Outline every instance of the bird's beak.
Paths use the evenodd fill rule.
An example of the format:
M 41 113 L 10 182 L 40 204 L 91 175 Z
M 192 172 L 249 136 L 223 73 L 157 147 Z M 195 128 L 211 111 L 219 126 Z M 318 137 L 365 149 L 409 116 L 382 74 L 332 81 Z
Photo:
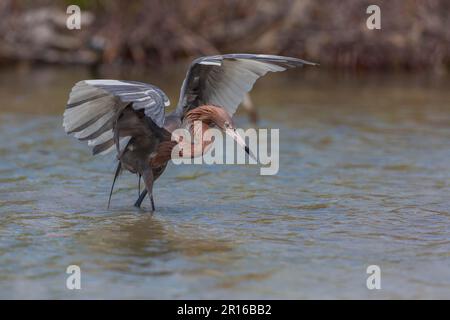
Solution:
M 232 137 L 235 142 L 245 150 L 245 151 L 253 160 L 257 161 L 256 157 L 253 154 L 250 150 L 248 146 L 246 145 L 244 140 L 240 135 L 236 133 L 235 129 L 231 128 L 227 128 L 225 131 L 225 132 L 228 136 Z

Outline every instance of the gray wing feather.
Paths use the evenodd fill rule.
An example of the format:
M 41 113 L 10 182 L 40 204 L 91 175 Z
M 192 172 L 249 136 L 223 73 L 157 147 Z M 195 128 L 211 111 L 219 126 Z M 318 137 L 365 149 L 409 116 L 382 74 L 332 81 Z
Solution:
M 253 54 L 227 54 L 212 56 L 202 57 L 195 60 L 188 71 L 181 90 L 179 102 L 177 108 L 177 112 L 182 115 L 191 109 L 203 104 L 211 104 L 223 107 L 230 115 L 234 114 L 239 104 L 243 101 L 245 94 L 251 90 L 257 79 L 263 76 L 268 72 L 276 72 L 283 71 L 289 68 L 299 67 L 305 64 L 314 65 L 316 64 L 304 60 L 288 57 L 271 55 Z
M 114 150 L 113 132 L 112 130 L 115 122 L 123 109 L 129 105 L 135 110 L 143 110 L 146 117 L 150 119 L 159 127 L 163 127 L 165 116 L 165 107 L 170 104 L 169 99 L 162 90 L 152 85 L 133 81 L 105 80 L 85 80 L 77 83 L 72 89 L 63 119 L 63 127 L 68 134 L 74 133 L 74 137 L 83 141 L 87 140 L 89 146 L 93 146 L 93 153 L 107 153 Z M 126 144 L 132 137 L 122 137 L 119 143 L 121 146 Z

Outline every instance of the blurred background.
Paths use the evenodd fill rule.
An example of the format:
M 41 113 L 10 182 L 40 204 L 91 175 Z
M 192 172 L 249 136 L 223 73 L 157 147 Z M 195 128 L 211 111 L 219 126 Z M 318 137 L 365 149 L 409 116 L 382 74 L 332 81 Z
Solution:
M 450 4 L 444 0 L 376 1 L 382 12 L 382 31 L 369 30 L 366 26 L 366 8 L 374 1 L 327 1 L 323 0 L 239 1 L 234 0 L 202 1 L 183 0 L 177 1 L 148 0 L 128 1 L 47 1 L 3 0 L 0 6 L 1 27 L 0 64 L 27 62 L 31 63 L 72 64 L 91 66 L 110 64 L 141 68 L 170 65 L 180 60 L 199 56 L 230 52 L 267 52 L 319 61 L 324 68 L 378 71 L 396 70 L 419 71 L 442 73 L 448 72 L 450 61 L 450 24 L 449 19 Z M 80 32 L 66 29 L 66 7 L 71 4 L 77 4 L 85 17 Z
M 389 298 L 450 298 L 449 190 L 450 186 L 450 2 L 445 0 L 336 1 L 314 0 L 236 0 L 123 1 L 1 0 L 0 13 L 0 298 Z M 239 127 L 280 128 L 280 172 L 275 176 L 260 176 L 257 166 L 170 166 L 155 185 L 156 214 L 150 217 L 145 210 L 136 210 L 131 206 L 137 196 L 137 178 L 123 173 L 116 186 L 110 211 L 105 209 L 115 164 L 112 156 L 92 158 L 88 147 L 63 133 L 62 117 L 71 87 L 79 80 L 94 78 L 128 79 L 151 83 L 166 91 L 174 108 L 189 61 L 201 55 L 238 52 L 280 54 L 317 62 L 320 66 L 267 75 L 257 83 L 250 95 L 255 109 L 250 114 L 241 108 L 235 119 Z M 82 271 L 82 291 L 65 289 L 66 269 L 69 264 L 78 264 Z M 378 264 L 382 271 L 382 290 L 366 289 L 367 265 Z M 81 31 L 66 29 L 67 8 L 75 3 L 82 11 Z M 368 30 L 366 8 L 373 3 L 381 7 L 381 30 Z

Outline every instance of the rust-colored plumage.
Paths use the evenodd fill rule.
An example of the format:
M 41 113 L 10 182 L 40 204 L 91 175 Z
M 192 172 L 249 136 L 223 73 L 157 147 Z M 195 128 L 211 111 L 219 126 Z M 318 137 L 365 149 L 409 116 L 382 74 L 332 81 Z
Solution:
M 64 116 L 63 124 L 65 131 L 82 141 L 88 141 L 88 145 L 92 146 L 94 154 L 106 154 L 115 150 L 118 163 L 110 195 L 109 203 L 116 179 L 123 169 L 136 174 L 144 181 L 145 189 L 140 195 L 135 204 L 138 208 L 148 192 L 153 211 L 154 210 L 153 185 L 165 170 L 176 146 L 180 147 L 177 157 L 193 157 L 202 156 L 213 142 L 204 138 L 203 134 L 209 127 L 216 127 L 231 137 L 249 153 L 248 148 L 233 126 L 232 116 L 253 86 L 257 79 L 269 72 L 277 72 L 311 63 L 300 59 L 270 55 L 246 54 L 228 54 L 197 58 L 189 68 L 181 89 L 180 98 L 176 109 L 169 115 L 165 116 L 165 107 L 170 104 L 169 99 L 162 90 L 153 85 L 132 81 L 102 79 L 80 81 L 72 89 Z M 194 138 L 190 141 L 185 141 L 173 132 L 180 128 L 188 129 Z M 198 120 L 201 124 L 200 129 L 194 125 Z

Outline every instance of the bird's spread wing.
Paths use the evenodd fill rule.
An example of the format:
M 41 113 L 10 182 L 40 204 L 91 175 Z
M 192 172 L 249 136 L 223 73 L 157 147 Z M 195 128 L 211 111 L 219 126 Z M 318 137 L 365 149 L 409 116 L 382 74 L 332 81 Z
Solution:
M 113 129 L 115 123 L 123 110 L 128 106 L 137 111 L 142 110 L 147 118 L 151 120 L 158 127 L 162 128 L 164 124 L 165 112 L 164 108 L 170 104 L 169 100 L 163 91 L 153 85 L 132 81 L 106 80 L 85 80 L 77 83 L 72 89 L 63 119 L 63 126 L 68 134 L 73 134 L 78 139 L 84 141 L 88 141 L 88 145 L 93 147 L 93 154 L 101 153 L 105 154 L 113 150 L 115 145 Z M 125 147 L 131 138 L 131 136 L 121 137 L 119 142 L 120 150 Z
M 230 115 L 234 114 L 238 106 L 244 98 L 245 94 L 251 90 L 257 79 L 263 76 L 268 72 L 276 72 L 283 71 L 287 69 L 301 66 L 305 64 L 316 65 L 314 63 L 294 58 L 273 55 L 253 54 L 228 54 L 203 57 L 194 60 L 188 71 L 181 90 L 179 102 L 177 108 L 177 112 L 182 115 L 193 108 L 203 104 L 211 104 L 225 108 Z

